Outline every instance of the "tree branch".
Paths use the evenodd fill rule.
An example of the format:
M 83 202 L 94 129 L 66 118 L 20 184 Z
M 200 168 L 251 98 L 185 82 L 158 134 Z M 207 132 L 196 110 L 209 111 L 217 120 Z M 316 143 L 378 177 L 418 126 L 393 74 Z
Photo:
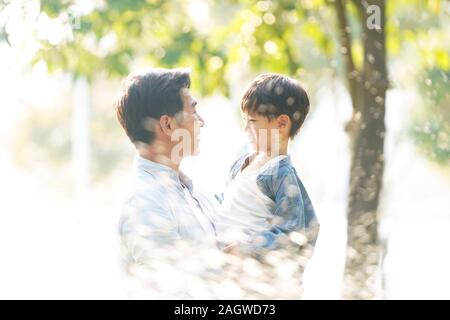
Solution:
M 357 69 L 354 63 L 352 55 L 352 42 L 350 34 L 350 26 L 346 14 L 345 9 L 345 5 L 344 0 L 334 0 L 335 9 L 337 14 L 338 22 L 338 26 L 340 35 L 340 39 L 341 51 L 344 57 L 346 69 L 346 77 L 352 102 L 354 113 L 358 110 L 359 103 L 358 94 L 358 81 L 360 81 L 360 73 Z

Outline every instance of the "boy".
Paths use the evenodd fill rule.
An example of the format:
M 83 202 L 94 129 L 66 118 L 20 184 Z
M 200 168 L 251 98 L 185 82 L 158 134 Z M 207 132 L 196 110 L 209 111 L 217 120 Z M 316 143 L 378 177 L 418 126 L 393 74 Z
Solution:
M 246 132 L 254 151 L 238 158 L 231 168 L 230 179 L 224 194 L 220 212 L 216 218 L 216 230 L 219 246 L 227 252 L 238 252 L 244 250 L 254 251 L 261 248 L 274 249 L 279 246 L 279 239 L 289 237 L 290 232 L 296 232 L 294 237 L 297 243 L 315 245 L 319 226 L 310 199 L 291 162 L 288 152 L 289 140 L 295 137 L 303 123 L 309 110 L 309 99 L 304 89 L 293 79 L 277 74 L 269 73 L 260 75 L 251 82 L 242 98 L 241 107 Z

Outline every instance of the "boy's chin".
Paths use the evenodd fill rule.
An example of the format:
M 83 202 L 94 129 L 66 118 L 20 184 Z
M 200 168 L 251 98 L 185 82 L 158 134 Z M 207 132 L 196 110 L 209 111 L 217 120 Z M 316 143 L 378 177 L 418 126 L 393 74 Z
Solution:
M 262 147 L 260 146 L 256 143 L 252 143 L 251 146 L 254 151 L 258 152 L 262 152 L 266 151 L 266 148 L 268 147 Z

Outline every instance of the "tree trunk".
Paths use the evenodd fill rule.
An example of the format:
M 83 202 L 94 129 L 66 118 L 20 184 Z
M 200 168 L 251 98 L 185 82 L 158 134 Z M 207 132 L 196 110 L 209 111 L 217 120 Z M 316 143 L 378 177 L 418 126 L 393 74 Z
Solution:
M 350 95 L 352 103 L 353 110 L 353 114 L 356 114 L 361 103 L 361 77 L 360 73 L 357 69 L 353 60 L 352 51 L 352 41 L 350 33 L 350 25 L 346 13 L 344 0 L 336 0 L 334 4 L 337 15 L 337 21 L 338 25 L 341 49 L 342 54 L 344 58 L 346 73 L 346 77 L 348 88 Z
M 384 158 L 383 151 L 384 147 L 385 125 L 384 121 L 385 113 L 385 98 L 388 85 L 386 66 L 385 31 L 385 5 L 384 0 L 369 0 L 364 2 L 360 10 L 364 10 L 362 22 L 363 28 L 364 63 L 362 78 L 362 102 L 358 109 L 360 120 L 354 134 L 352 146 L 352 159 L 350 177 L 350 188 L 347 213 L 347 253 L 344 279 L 345 281 L 344 298 L 351 299 L 370 299 L 376 296 L 376 279 L 379 269 L 380 252 L 378 234 L 378 218 L 377 214 L 380 191 L 382 187 L 382 181 L 384 166 Z M 380 14 L 380 28 L 376 29 L 366 23 L 370 15 L 367 11 L 367 6 L 377 6 Z
M 350 145 L 353 149 L 355 135 L 361 121 L 360 116 L 361 114 L 359 109 L 362 104 L 362 96 L 364 88 L 361 73 L 355 65 L 352 54 L 352 41 L 350 32 L 351 30 L 350 24 L 346 12 L 346 0 L 336 0 L 333 1 L 337 16 L 338 30 L 339 30 L 340 50 L 344 58 L 345 66 L 345 77 L 347 81 L 347 86 L 350 96 L 353 110 L 351 118 L 346 125 L 345 129 L 350 138 Z M 360 16 L 362 11 L 359 4 L 357 8 Z

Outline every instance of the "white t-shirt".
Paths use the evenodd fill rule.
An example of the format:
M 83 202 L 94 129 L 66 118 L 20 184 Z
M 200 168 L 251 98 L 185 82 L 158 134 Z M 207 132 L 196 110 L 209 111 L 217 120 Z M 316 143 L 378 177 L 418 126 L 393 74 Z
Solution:
M 222 204 L 215 222 L 217 238 L 220 247 L 235 243 L 246 243 L 252 237 L 262 232 L 270 229 L 275 206 L 275 202 L 264 194 L 257 185 L 257 178 L 265 169 L 269 165 L 286 157 L 282 155 L 263 162 L 256 159 L 244 170 L 239 172 L 227 187 Z

